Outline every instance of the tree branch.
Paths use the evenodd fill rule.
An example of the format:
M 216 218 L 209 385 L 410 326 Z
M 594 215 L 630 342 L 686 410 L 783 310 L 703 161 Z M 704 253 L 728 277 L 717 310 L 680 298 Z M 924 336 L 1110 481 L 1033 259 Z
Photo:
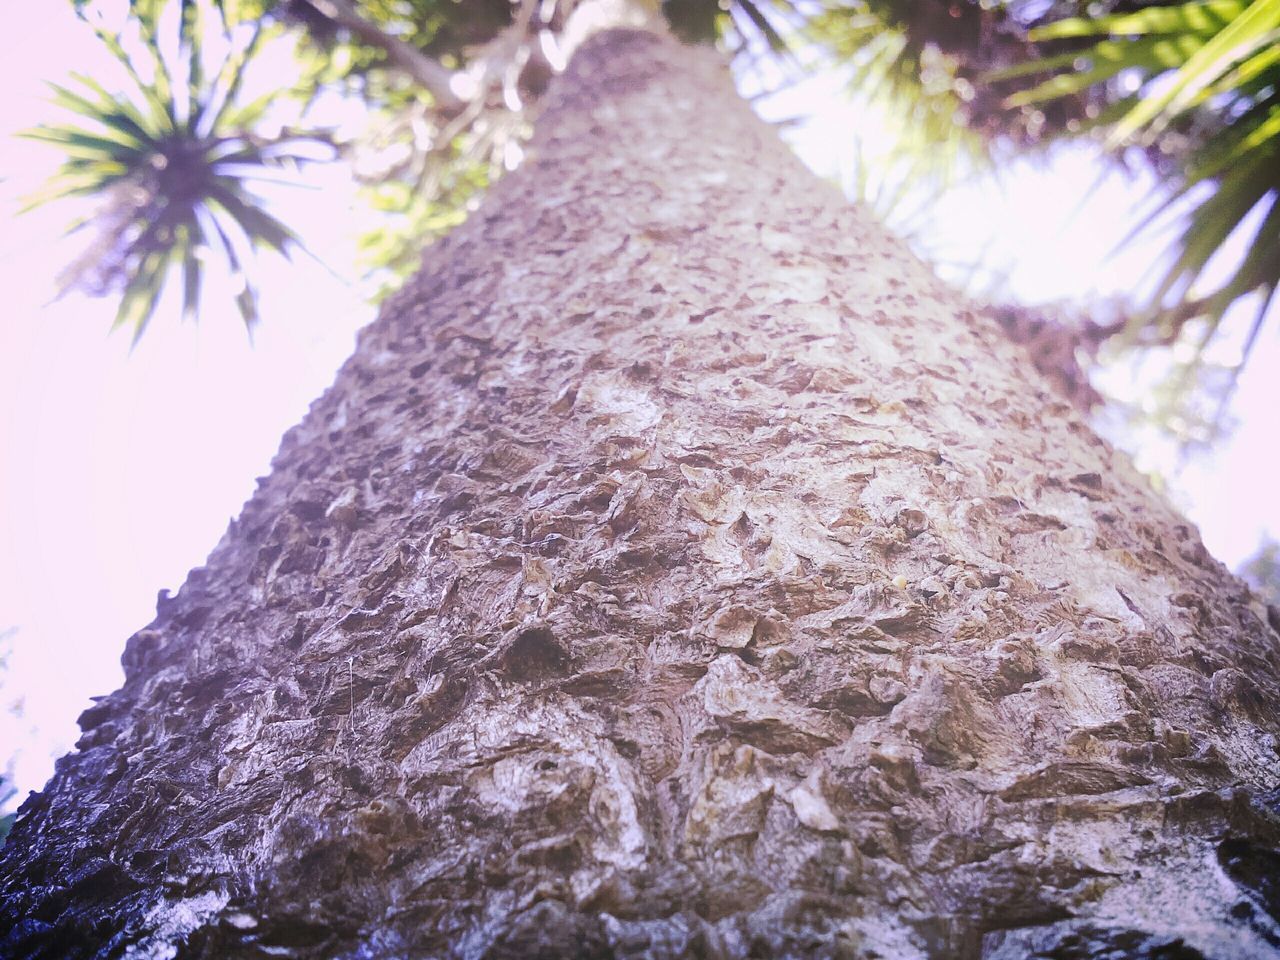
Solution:
M 455 74 L 411 45 L 385 32 L 378 26 L 362 17 L 350 0 L 309 0 L 312 7 L 339 26 L 349 31 L 363 41 L 382 50 L 391 62 L 424 87 L 444 110 L 451 112 L 461 111 L 467 103 L 454 89 Z

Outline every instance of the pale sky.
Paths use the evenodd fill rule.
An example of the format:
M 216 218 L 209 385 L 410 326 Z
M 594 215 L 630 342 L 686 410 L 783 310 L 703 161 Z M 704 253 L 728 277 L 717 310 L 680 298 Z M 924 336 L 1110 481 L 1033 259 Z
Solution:
M 132 354 L 127 334 L 107 334 L 115 305 L 73 295 L 51 304 L 54 276 L 80 249 L 58 237 L 71 213 L 53 207 L 15 219 L 18 198 L 36 188 L 57 158 L 45 148 L 8 136 L 51 115 L 41 80 L 62 80 L 71 69 L 107 74 L 103 51 L 61 0 L 41 4 L 37 25 L 29 3 L 0 0 L 11 21 L 26 23 L 0 59 L 0 223 L 0 282 L 8 306 L 0 330 L 0 630 L 16 627 L 7 672 L 0 676 L 0 773 L 10 755 L 20 787 L 37 789 L 76 736 L 75 719 L 91 695 L 108 693 L 120 683 L 119 659 L 125 639 L 152 619 L 158 589 L 177 590 L 189 568 L 201 564 L 269 465 L 283 431 L 297 421 L 353 348 L 354 332 L 373 315 L 357 288 L 308 261 L 268 263 L 262 281 L 261 324 L 251 346 L 232 307 L 213 290 L 198 326 L 180 324 L 170 303 Z M 1131 287 L 1152 252 L 1135 247 L 1119 258 L 1105 256 L 1127 229 L 1129 211 L 1144 195 L 1144 185 L 1111 176 L 1085 202 L 1080 200 L 1099 173 L 1091 158 L 1076 150 L 1062 155 L 1047 171 L 1020 164 L 997 189 L 988 184 L 962 189 L 935 207 L 930 232 L 938 248 L 963 261 L 984 247 L 990 260 L 1010 267 L 1010 289 L 1032 301 Z M 1255 549 L 1264 528 L 1280 533 L 1280 499 L 1273 494 L 1280 465 L 1276 442 L 1280 330 L 1266 329 L 1238 396 L 1239 431 L 1213 458 L 1195 462 L 1176 479 L 1171 494 L 1199 525 L 1212 552 L 1233 567 Z M 343 167 L 312 168 L 308 189 L 277 190 L 275 209 L 335 271 L 349 276 L 360 213 Z M 844 105 L 821 83 L 805 87 L 773 107 L 782 116 L 817 107 L 817 117 L 794 134 L 803 158 L 822 174 L 834 173 L 855 129 L 875 144 L 875 123 Z M 7 710 L 20 699 L 20 717 Z

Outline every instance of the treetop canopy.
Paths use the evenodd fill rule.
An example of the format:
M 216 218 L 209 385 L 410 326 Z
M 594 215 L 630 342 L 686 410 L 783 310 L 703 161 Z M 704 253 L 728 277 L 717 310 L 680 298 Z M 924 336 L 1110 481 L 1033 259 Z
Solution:
M 157 309 L 167 278 L 180 274 L 185 314 L 196 316 L 207 264 L 214 260 L 237 280 L 239 312 L 249 328 L 258 320 L 252 263 L 260 249 L 288 255 L 301 241 L 269 211 L 253 187 L 322 156 L 347 158 L 386 225 L 361 240 L 364 257 L 389 290 L 416 268 L 420 247 L 459 222 L 487 184 L 519 163 L 546 83 L 564 66 L 575 20 L 593 3 L 557 0 L 130 0 L 126 8 L 97 0 L 71 1 L 125 69 L 134 89 L 113 91 L 82 75 L 54 88 L 55 103 L 75 118 L 42 126 L 29 135 L 58 145 L 66 159 L 43 197 L 88 196 L 100 203 L 96 213 L 75 224 L 96 234 L 85 255 L 67 270 L 65 286 L 120 298 L 116 322 L 140 336 Z M 1131 305 L 1128 332 L 1138 342 L 1171 344 L 1197 325 L 1201 350 L 1237 303 L 1257 301 L 1244 352 L 1253 344 L 1280 274 L 1280 161 L 1280 0 L 1196 0 L 1181 4 L 1016 0 L 668 0 L 641 4 L 688 42 L 718 44 L 745 71 L 774 86 L 818 69 L 843 69 L 856 96 L 885 103 L 900 120 L 898 153 L 911 182 L 944 181 L 960 167 L 990 163 L 1067 138 L 1093 137 L 1120 162 L 1150 164 L 1168 186 L 1143 224 L 1181 218 L 1180 232 L 1150 299 Z M 266 45 L 293 42 L 297 82 L 243 103 L 242 78 Z M 370 124 L 361 134 L 337 136 L 314 106 L 324 91 L 361 99 L 368 107 Z M 1236 231 L 1252 227 L 1257 234 L 1224 283 L 1204 289 L 1205 269 Z

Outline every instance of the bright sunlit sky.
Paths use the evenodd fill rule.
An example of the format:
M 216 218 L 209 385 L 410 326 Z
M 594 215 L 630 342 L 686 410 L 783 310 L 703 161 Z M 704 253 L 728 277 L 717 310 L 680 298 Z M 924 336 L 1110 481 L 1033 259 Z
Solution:
M 260 326 L 251 345 L 229 300 L 210 290 L 199 326 L 180 324 L 175 304 L 164 306 L 140 345 L 130 353 L 127 333 L 107 334 L 115 305 L 74 295 L 52 303 L 56 275 L 82 248 L 59 237 L 72 213 L 52 206 L 17 218 L 19 199 L 38 187 L 58 155 L 10 134 L 56 115 L 45 102 L 44 80 L 62 81 L 72 69 L 112 77 L 108 57 L 63 1 L 31 4 L 0 0 L 14 24 L 0 67 L 0 284 L 7 305 L 0 334 L 0 630 L 15 628 L 7 667 L 0 677 L 0 774 L 9 756 L 20 788 L 37 789 L 76 737 L 75 718 L 92 697 L 118 687 L 124 640 L 152 619 L 158 589 L 177 590 L 189 568 L 201 564 L 270 462 L 282 433 L 299 419 L 352 349 L 356 329 L 372 317 L 352 267 L 357 223 L 366 222 L 342 166 L 312 167 L 305 188 L 276 188 L 274 207 L 333 271 L 302 258 L 291 264 L 263 260 Z M 1046 169 L 1019 163 L 1001 181 L 962 188 L 934 206 L 927 227 L 937 249 L 962 263 L 984 256 L 1009 274 L 1008 290 L 1031 303 L 1132 288 L 1159 248 L 1134 244 L 1121 256 L 1109 256 L 1149 185 L 1113 174 L 1100 182 L 1096 160 L 1080 150 L 1061 153 Z M 1265 330 L 1233 408 L 1242 425 L 1214 457 L 1197 459 L 1171 480 L 1170 495 L 1198 525 L 1213 553 L 1232 567 L 1254 551 L 1264 530 L 1280 533 L 1275 413 L 1280 404 L 1280 330 Z M 837 84 L 817 81 L 778 98 L 767 107 L 772 116 L 815 115 L 791 135 L 806 162 L 823 175 L 839 175 L 857 132 L 874 149 L 879 133 L 874 121 L 833 94 Z

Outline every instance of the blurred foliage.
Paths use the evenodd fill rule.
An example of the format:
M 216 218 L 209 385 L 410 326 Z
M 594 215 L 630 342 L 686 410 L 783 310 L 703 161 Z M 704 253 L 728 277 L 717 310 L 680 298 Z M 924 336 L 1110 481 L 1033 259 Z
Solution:
M 1242 564 L 1238 572 L 1268 603 L 1280 605 L 1280 542 L 1267 537 L 1260 545 L 1257 551 Z
M 134 89 L 127 95 L 114 93 L 89 76 L 73 73 L 69 86 L 54 85 L 53 103 L 76 117 L 72 122 L 42 125 L 24 135 L 57 146 L 67 157 L 44 191 L 32 199 L 32 205 L 63 197 L 94 197 L 98 210 L 73 224 L 72 231 L 90 227 L 96 234 L 88 250 L 61 278 L 62 288 L 120 296 L 115 326 L 131 328 L 136 343 L 154 314 L 167 279 L 175 270 L 181 273 L 183 314 L 197 316 L 207 261 L 219 257 L 237 286 L 236 305 L 247 328 L 258 321 L 257 292 L 251 274 L 257 248 L 267 248 L 286 256 L 301 243 L 288 228 L 268 212 L 249 186 L 255 180 L 276 179 L 315 155 L 303 143 L 319 139 L 316 133 L 301 135 L 282 129 L 268 135 L 259 134 L 277 90 L 246 103 L 239 102 L 246 66 L 270 31 L 262 21 L 236 21 L 220 3 L 211 10 L 192 0 L 183 0 L 176 22 L 176 56 L 166 56 L 161 30 L 163 0 L 136 0 L 131 4 L 133 36 L 109 30 L 95 16 L 93 29 L 126 73 Z M 205 41 L 213 31 L 220 33 L 226 53 L 210 67 Z M 79 12 L 87 19 L 94 14 L 80 2 Z
M 1130 371 L 1130 383 L 1141 385 L 1135 396 L 1109 396 L 1109 403 L 1125 436 L 1155 435 L 1171 442 L 1181 465 L 1193 454 L 1210 449 L 1227 437 L 1236 425 L 1227 412 L 1236 376 L 1236 366 L 1200 356 L 1186 343 L 1140 351 L 1129 350 L 1117 343 L 1110 346 L 1102 362 L 1113 364 L 1117 369 Z
M 964 74 L 965 61 L 937 41 L 954 38 L 950 30 L 932 32 L 911 18 L 911 9 L 895 3 L 867 2 L 830 7 L 805 22 L 798 39 L 838 70 L 843 63 L 849 95 L 874 106 L 893 124 L 895 143 L 889 157 L 878 160 L 895 169 L 874 180 L 868 177 L 869 165 L 861 163 L 856 184 L 859 194 L 883 215 L 912 200 L 922 183 L 932 192 L 942 188 L 969 167 L 988 167 L 994 139 L 981 130 L 969 108 L 980 91 Z M 927 2 L 917 7 L 917 11 L 934 6 Z
M 0 809 L 5 808 L 16 795 L 17 791 L 9 779 L 7 772 L 0 772 Z M 10 643 L 16 631 L 15 627 L 0 631 L 0 674 L 6 669 Z M 15 818 L 13 814 L 0 815 L 0 845 L 2 845 L 9 833 Z M 5 764 L 11 768 L 12 757 L 5 757 Z M 15 706 L 11 709 L 20 710 L 19 706 Z M 4 684 L 0 684 L 2 690 Z
M 1171 216 L 1182 220 L 1172 255 L 1149 300 L 1133 317 L 1129 336 L 1147 343 L 1172 344 L 1185 334 L 1188 322 L 1199 320 L 1194 365 L 1232 307 L 1249 297 L 1256 298 L 1255 314 L 1241 350 L 1241 366 L 1248 357 L 1280 279 L 1280 75 L 1280 0 L 1198 0 L 1178 5 L 1150 5 L 1097 17 L 1073 17 L 1034 27 L 1027 35 L 1046 55 L 987 75 L 996 84 L 1049 73 L 1036 85 L 1007 97 L 1009 107 L 1054 103 L 1090 90 L 1106 90 L 1110 102 L 1080 131 L 1104 137 L 1109 150 L 1139 149 L 1165 176 L 1169 187 L 1133 234 Z M 1229 241 L 1253 217 L 1256 232 L 1227 279 L 1206 292 L 1198 284 Z
M 488 185 L 492 175 L 489 165 L 465 160 L 466 146 L 454 142 L 447 149 L 447 155 L 432 163 L 420 161 L 416 180 L 402 176 L 368 184 L 365 189 L 371 206 L 387 216 L 384 225 L 361 234 L 358 249 L 362 265 L 381 280 L 374 297 L 381 299 L 393 292 L 417 270 L 422 248 L 460 224 Z
M 806 36 L 833 44 L 834 52 L 854 65 L 850 86 L 904 120 L 889 164 L 900 169 L 878 180 L 867 196 L 874 208 L 896 215 L 964 171 L 988 167 L 1008 153 L 1072 138 L 1093 138 L 1122 162 L 1146 161 L 1165 184 L 1149 213 L 1127 238 L 1180 219 L 1179 234 L 1148 299 L 1130 304 L 1125 332 L 1128 343 L 1170 345 L 1194 334 L 1195 356 L 1183 366 L 1209 365 L 1202 354 L 1232 307 L 1253 299 L 1255 312 L 1243 342 L 1236 373 L 1250 353 L 1280 277 L 1280 155 L 1280 0 L 1200 0 L 1182 4 L 1118 2 L 906 2 L 862 0 L 851 17 L 843 8 L 826 10 L 809 21 Z M 1176 370 L 1169 380 L 1170 393 L 1194 389 L 1195 373 Z M 1201 289 L 1215 263 L 1229 267 L 1230 277 L 1207 290 Z M 1233 253 L 1226 246 L 1256 232 Z M 854 184 L 865 190 L 874 183 L 863 177 Z
M 799 42 L 818 52 L 825 67 L 845 70 L 850 96 L 875 106 L 894 128 L 895 145 L 878 163 L 894 168 L 888 179 L 936 192 L 968 173 L 989 172 L 997 162 L 1051 142 L 1056 136 L 1080 130 L 1082 121 L 1107 105 L 1111 92 L 1086 88 L 1048 103 L 1013 103 L 1007 98 L 1035 82 L 1021 78 L 1018 69 L 1040 55 L 1029 35 L 1036 27 L 1075 14 L 1082 4 L 1070 0 L 850 0 L 822 5 L 799 30 Z M 902 203 L 916 204 L 908 189 L 900 192 Z M 991 78 L 1010 70 L 1009 78 L 997 86 Z

